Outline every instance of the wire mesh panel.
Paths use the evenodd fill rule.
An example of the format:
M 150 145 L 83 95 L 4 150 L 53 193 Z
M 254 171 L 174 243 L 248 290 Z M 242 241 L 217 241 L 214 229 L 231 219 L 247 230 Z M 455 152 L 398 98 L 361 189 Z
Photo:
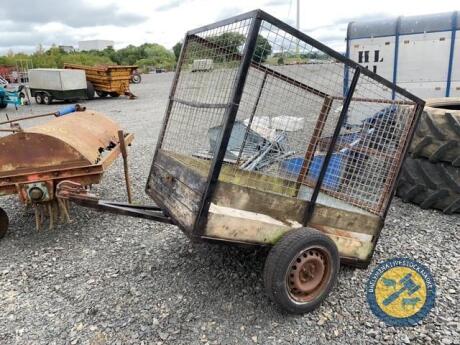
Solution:
M 186 36 L 159 146 L 159 150 L 167 152 L 207 178 L 207 187 L 203 190 L 202 208 L 212 191 L 212 185 L 218 180 L 299 199 L 352 211 L 383 215 L 388 204 L 416 117 L 423 102 L 305 35 L 261 11 L 253 12 L 190 32 Z
M 193 157 L 212 158 L 215 142 L 207 136 L 212 134 L 213 128 L 217 128 L 222 125 L 224 114 L 229 105 L 231 95 L 235 85 L 238 70 L 241 63 L 241 53 L 244 49 L 245 41 L 252 19 L 247 19 L 238 22 L 187 36 L 183 48 L 181 66 L 177 81 L 177 85 L 171 99 L 172 104 L 163 140 L 161 145 L 161 149 Z

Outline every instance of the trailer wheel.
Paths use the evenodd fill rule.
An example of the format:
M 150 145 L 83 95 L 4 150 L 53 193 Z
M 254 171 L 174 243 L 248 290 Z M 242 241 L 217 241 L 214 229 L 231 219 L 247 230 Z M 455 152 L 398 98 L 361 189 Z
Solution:
M 49 105 L 52 103 L 53 99 L 54 98 L 50 95 L 46 94 L 43 95 L 42 103 Z
M 331 239 L 319 231 L 309 228 L 301 228 L 287 232 L 275 245 L 271 250 L 266 260 L 264 270 L 264 284 L 268 297 L 286 312 L 299 314 L 310 312 L 317 308 L 329 294 L 337 279 L 340 265 L 339 253 L 335 244 Z
M 108 93 L 104 91 L 102 91 L 96 90 L 96 94 L 99 96 L 97 97 L 104 98 L 108 96 Z
M 87 81 L 87 96 L 88 100 L 93 100 L 95 96 L 95 89 L 93 83 L 89 81 Z
M 42 93 L 36 93 L 35 98 L 35 102 L 38 104 L 43 104 L 43 97 Z
M 141 83 L 142 79 L 140 74 L 134 73 L 136 74 L 132 74 L 131 78 L 131 82 L 135 84 L 137 84 Z
M 0 239 L 1 239 L 6 235 L 9 225 L 9 219 L 5 211 L 1 208 L 0 209 Z
M 119 93 L 115 92 L 111 92 L 109 93 L 111 97 L 116 98 L 117 98 L 121 95 Z

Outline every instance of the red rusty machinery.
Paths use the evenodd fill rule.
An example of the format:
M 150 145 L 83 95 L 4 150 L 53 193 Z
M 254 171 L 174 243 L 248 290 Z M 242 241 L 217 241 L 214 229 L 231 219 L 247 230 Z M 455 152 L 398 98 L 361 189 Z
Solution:
M 100 182 L 104 172 L 114 161 L 121 152 L 120 140 L 124 138 L 123 144 L 129 145 L 133 139 L 133 134 L 125 134 L 119 137 L 120 128 L 118 124 L 103 114 L 93 111 L 78 111 L 69 115 L 57 117 L 43 124 L 22 130 L 17 124 L 1 131 L 9 131 L 13 133 L 0 138 L 0 196 L 17 194 L 21 202 L 26 205 L 30 205 L 35 209 L 37 230 L 41 228 L 45 216 L 49 217 L 51 228 L 59 216 L 69 219 L 66 201 L 57 199 L 55 192 L 57 184 L 63 180 L 75 182 L 87 188 Z M 0 221 L 2 228 L 7 227 L 8 220 L 5 212 L 0 212 Z M 0 124 L 13 123 L 15 120 L 2 122 Z M 2 233 L 0 228 L 0 238 Z

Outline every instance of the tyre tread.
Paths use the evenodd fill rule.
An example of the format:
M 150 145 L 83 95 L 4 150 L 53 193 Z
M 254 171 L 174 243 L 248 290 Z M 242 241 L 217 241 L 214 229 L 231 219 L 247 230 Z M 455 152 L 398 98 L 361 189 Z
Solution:
M 334 242 L 324 234 L 316 230 L 309 228 L 298 228 L 290 231 L 282 236 L 280 240 L 276 244 L 270 251 L 266 260 L 263 276 L 264 284 L 267 296 L 274 302 L 278 304 L 282 309 L 291 313 L 301 313 L 310 312 L 320 305 L 327 296 L 334 285 L 336 281 L 340 264 L 339 256 L 337 248 Z M 292 249 L 304 242 L 307 237 L 310 242 L 321 241 L 326 241 L 331 250 L 332 260 L 337 260 L 331 265 L 335 266 L 336 270 L 331 278 L 331 281 L 324 294 L 312 304 L 305 305 L 301 308 L 292 306 L 282 302 L 282 299 L 276 296 L 276 291 L 281 287 L 276 278 L 284 272 L 282 262 L 291 258 Z
M 460 167 L 460 112 L 456 111 L 437 109 L 426 107 L 422 115 L 411 145 L 410 150 L 412 157 L 423 157 L 427 158 L 432 162 L 447 162 Z
M 427 209 L 431 208 L 440 210 L 448 214 L 460 212 L 460 169 L 445 163 L 431 163 L 428 159 L 407 157 L 403 165 L 402 170 L 397 189 L 397 195 L 405 202 L 411 202 L 417 204 L 423 209 Z

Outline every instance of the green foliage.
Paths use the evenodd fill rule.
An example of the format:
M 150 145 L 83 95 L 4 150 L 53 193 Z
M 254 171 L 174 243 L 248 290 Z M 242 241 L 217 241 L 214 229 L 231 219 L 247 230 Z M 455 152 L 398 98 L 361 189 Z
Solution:
M 207 40 L 212 43 L 208 45 L 204 44 L 199 40 L 193 40 L 188 43 L 187 52 L 187 58 L 191 60 L 198 59 L 212 59 L 216 62 L 226 62 L 235 60 L 237 54 L 242 54 L 243 46 L 245 42 L 246 38 L 244 35 L 234 32 L 227 32 L 220 35 L 207 38 Z M 265 62 L 267 58 L 272 52 L 272 48 L 267 39 L 260 35 L 258 35 L 256 43 L 256 47 L 254 55 L 254 59 L 258 62 Z M 181 44 L 180 42 L 175 45 L 173 49 L 177 48 L 180 53 Z M 217 49 L 214 45 L 222 49 L 221 50 Z M 176 56 L 177 59 L 179 52 Z
M 35 68 L 62 68 L 65 63 L 73 63 L 93 66 L 94 65 L 111 65 L 115 64 L 124 65 L 138 65 L 144 68 L 151 67 L 170 69 L 174 69 L 175 60 L 173 52 L 158 44 L 152 43 L 146 43 L 138 47 L 131 45 L 125 48 L 118 50 L 114 50 L 111 46 L 101 51 L 94 50 L 90 51 L 74 52 L 68 53 L 57 47 L 52 47 L 46 51 L 39 47 L 36 52 L 30 55 L 21 53 L 15 54 L 11 53 L 5 56 L 0 56 L 0 65 L 15 65 L 17 60 L 30 60 Z
M 266 61 L 268 56 L 272 54 L 272 48 L 268 40 L 267 39 L 260 35 L 257 38 L 256 43 L 256 47 L 254 55 L 258 62 L 264 62 Z
M 182 47 L 182 42 L 177 42 L 173 47 L 173 49 L 172 47 L 175 57 L 176 61 L 178 61 Z

